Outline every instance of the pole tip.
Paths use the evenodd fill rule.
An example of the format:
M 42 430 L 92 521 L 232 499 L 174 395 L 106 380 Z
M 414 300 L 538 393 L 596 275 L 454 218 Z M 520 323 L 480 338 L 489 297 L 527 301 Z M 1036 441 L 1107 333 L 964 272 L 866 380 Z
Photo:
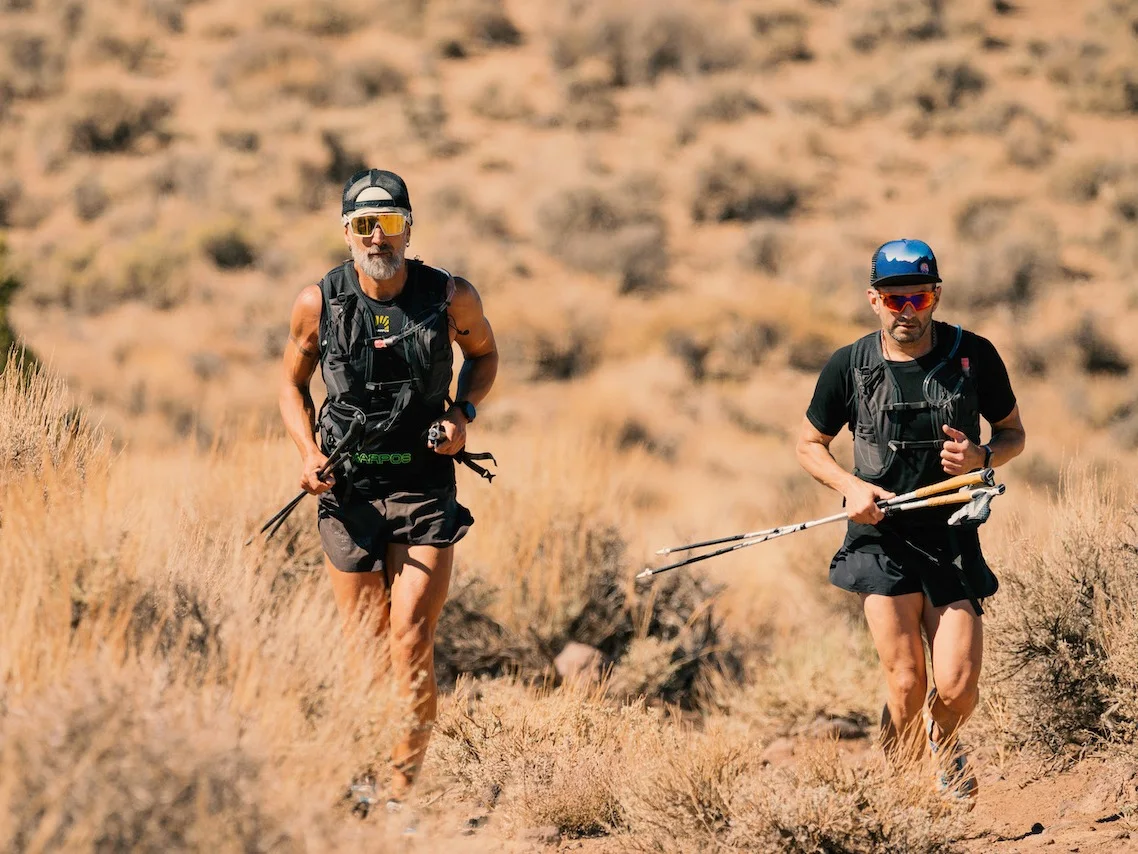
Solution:
M 642 571 L 635 576 L 636 579 L 641 579 L 651 577 L 653 573 L 652 569 L 649 567 L 645 567 Z
M 667 555 L 671 553 L 672 549 L 670 548 L 661 548 L 655 552 L 656 555 L 661 556 Z

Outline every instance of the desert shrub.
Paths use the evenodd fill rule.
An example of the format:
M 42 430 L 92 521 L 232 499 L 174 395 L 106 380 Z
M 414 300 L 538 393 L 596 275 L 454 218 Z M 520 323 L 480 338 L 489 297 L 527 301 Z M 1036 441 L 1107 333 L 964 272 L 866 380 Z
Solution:
M 106 438 L 102 430 L 77 410 L 64 383 L 57 375 L 27 360 L 18 352 L 6 350 L 4 367 L 0 375 L 0 399 L 3 403 L 3 429 L 0 433 L 0 486 L 21 477 L 42 478 L 45 468 L 66 466 L 75 473 L 84 474 L 93 461 L 106 451 Z
M 96 173 L 90 173 L 81 180 L 76 186 L 74 192 L 75 210 L 81 220 L 89 222 L 94 220 L 101 216 L 106 209 L 110 201 L 109 196 L 99 177 Z
M 1138 622 L 1133 605 L 1137 594 L 1135 566 L 1138 554 L 1133 495 L 1091 473 L 1067 471 L 1046 515 L 1046 530 L 1029 524 L 1015 541 L 1006 564 L 1000 570 L 1002 594 L 992 610 L 987 648 L 993 651 L 993 669 L 999 677 L 994 700 L 1001 712 L 1005 737 L 1013 746 L 1040 751 L 1055 758 L 1069 758 L 1072 751 L 1096 750 L 1118 741 L 1132 741 L 1138 728 L 1138 708 L 1135 676 L 1138 647 L 1134 642 Z
M 789 62 L 811 60 L 813 56 L 807 45 L 807 35 L 809 23 L 805 16 L 790 7 L 786 9 L 752 13 L 751 26 L 756 41 L 752 51 L 759 67 L 770 68 Z
M 960 129 L 958 112 L 971 105 L 987 87 L 987 77 L 965 58 L 950 54 L 937 57 L 908 58 L 891 73 L 852 92 L 845 105 L 848 116 L 855 121 L 872 115 L 881 116 L 902 108 L 910 111 L 908 129 L 912 135 L 919 136 L 931 130 L 955 131 Z
M 711 92 L 690 108 L 680 123 L 677 133 L 677 139 L 682 144 L 687 144 L 695 138 L 699 127 L 709 123 L 726 123 L 739 121 L 749 116 L 768 113 L 767 108 L 745 88 L 723 89 Z
M 1117 345 L 1104 334 L 1092 316 L 1086 314 L 1073 332 L 1073 339 L 1082 369 L 1085 373 L 1117 376 L 1129 374 L 1130 362 Z
M 140 32 L 130 33 L 111 28 L 116 24 L 121 25 L 120 21 L 108 25 L 108 29 L 91 38 L 91 45 L 87 53 L 90 62 L 115 62 L 130 73 L 154 75 L 160 71 L 167 56 L 157 38 L 149 33 Z
M 599 362 L 598 342 L 595 337 L 583 328 L 574 327 L 555 337 L 544 333 L 536 334 L 531 346 L 532 378 L 536 380 L 567 381 L 587 374 Z
M 1049 187 L 1051 195 L 1061 201 L 1078 204 L 1084 204 L 1096 200 L 1102 189 L 1115 173 L 1115 165 L 1102 157 L 1088 157 L 1063 161 L 1056 164 L 1051 173 Z
M 68 148 L 73 152 L 86 153 L 138 152 L 148 148 L 164 146 L 171 138 L 165 122 L 174 109 L 174 101 L 170 97 L 154 93 L 138 93 L 109 88 L 99 88 L 76 95 L 63 119 L 68 137 Z
M 398 68 L 374 58 L 353 60 L 347 64 L 338 75 L 344 80 L 348 81 L 339 92 L 338 103 L 347 105 L 356 101 L 360 103 L 405 92 L 407 85 L 406 75 Z M 356 90 L 357 94 L 352 93 L 351 88 Z
M 1038 169 L 1046 165 L 1054 156 L 1053 133 L 1045 125 L 1035 118 L 1023 117 L 1013 120 L 1006 134 L 1006 146 L 1007 158 L 1012 164 L 1028 169 Z
M 186 297 L 189 280 L 188 266 L 191 256 L 183 235 L 155 229 L 141 235 L 124 246 L 114 258 L 108 257 L 104 263 L 111 269 L 101 286 L 97 285 L 87 292 L 80 292 L 75 296 L 79 304 L 91 310 L 98 310 L 116 302 L 138 300 L 158 309 L 167 310 L 183 302 Z
M 435 0 L 427 5 L 426 28 L 434 41 L 436 51 L 444 57 L 458 59 L 489 49 L 517 46 L 523 42 L 523 36 L 508 14 L 501 0 Z
M 620 109 L 610 93 L 610 87 L 601 80 L 587 79 L 571 80 L 565 88 L 565 105 L 564 120 L 578 131 L 599 131 L 610 130 L 616 127 L 619 121 Z
M 17 177 L 9 177 L 0 180 L 0 228 L 12 226 L 16 209 L 23 195 L 23 184 Z
M 899 45 L 939 38 L 945 35 L 942 0 L 872 0 L 856 11 L 852 21 L 849 37 L 851 45 L 858 51 L 869 52 L 882 45 L 893 44 Z
M 955 226 L 957 234 L 961 239 L 972 241 L 983 240 L 996 232 L 1003 230 L 1011 212 L 1016 209 L 1019 201 L 1009 198 L 990 195 L 981 195 L 967 200 L 958 211 L 955 217 Z
M 690 377 L 695 383 L 705 380 L 747 379 L 755 368 L 781 340 L 781 334 L 777 327 L 769 323 L 728 313 L 720 317 L 715 324 L 695 331 L 689 329 L 671 331 L 666 337 L 666 345 L 669 352 L 683 361 Z
M 66 55 L 62 41 L 46 33 L 14 27 L 0 34 L 0 93 L 6 93 L 7 98 L 39 99 L 59 94 L 63 88 L 66 69 Z
M 522 121 L 532 118 L 534 109 L 521 88 L 511 85 L 502 79 L 487 82 L 471 102 L 470 107 L 474 114 L 495 121 Z
M 117 681 L 95 672 L 74 673 L 67 690 L 55 689 L 25 701 L 1 719 L 3 764 L 18 798 L 6 797 L 0 808 L 7 833 L 4 848 L 29 851 L 39 844 L 55 850 L 116 850 L 155 851 L 185 849 L 303 851 L 301 840 L 292 838 L 263 796 L 263 763 L 242 746 L 237 721 L 214 716 L 208 724 L 190 710 L 194 704 L 183 701 L 180 705 L 158 692 L 139 691 L 123 674 Z
M 1067 88 L 1072 106 L 1088 112 L 1108 114 L 1131 114 L 1138 111 L 1138 61 L 1131 46 L 1113 52 L 1102 43 L 1091 41 L 1078 43 L 1063 38 L 1044 49 L 1044 61 L 1048 76 L 1052 81 Z
M 450 157 L 460 152 L 461 144 L 450 136 L 447 129 L 449 113 L 440 92 L 432 92 L 421 96 L 406 96 L 403 101 L 403 114 L 413 138 L 425 145 L 434 157 Z
M 587 0 L 579 8 L 571 8 L 551 38 L 553 64 L 560 70 L 572 69 L 588 60 L 597 60 L 607 69 L 607 83 L 618 87 L 653 83 L 661 74 L 671 72 L 689 75 L 705 74 L 737 67 L 744 61 L 745 51 L 741 45 L 724 39 L 721 22 L 695 13 L 682 3 L 668 2 L 625 8 L 594 0 Z
M 263 19 L 266 26 L 295 30 L 314 36 L 341 36 L 349 34 L 360 27 L 364 22 L 364 15 L 359 8 L 329 0 L 311 0 L 307 2 L 269 7 L 263 14 Z
M 181 196 L 201 202 L 208 198 L 213 181 L 215 165 L 212 155 L 175 151 L 158 161 L 149 174 L 148 180 L 153 192 L 160 196 Z
M 760 270 L 771 276 L 778 276 L 783 263 L 783 257 L 787 247 L 787 230 L 777 223 L 761 222 L 749 227 L 746 236 L 746 241 L 739 255 L 739 261 L 746 268 Z
M 233 129 L 223 129 L 218 131 L 218 140 L 225 147 L 242 152 L 257 152 L 260 147 L 260 135 L 256 130 Z
M 16 341 L 15 334 L 9 319 L 9 306 L 14 295 L 21 286 L 21 280 L 11 268 L 10 263 L 9 251 L 6 241 L 0 235 L 0 353 L 3 357 L 6 365 L 4 372 L 8 373 L 12 365 L 8 364 L 10 354 Z
M 270 31 L 242 37 L 219 59 L 214 74 L 214 87 L 225 91 L 240 106 L 259 107 L 275 97 L 296 98 L 312 106 L 319 107 L 333 103 L 344 83 L 337 77 L 333 54 L 304 36 L 288 32 Z M 354 90 L 354 81 L 349 85 Z
M 983 223 L 989 228 L 985 236 L 965 245 L 960 252 L 958 264 L 954 270 L 941 270 L 952 287 L 945 292 L 954 303 L 958 300 L 967 307 L 980 308 L 1002 304 L 1020 307 L 1030 304 L 1047 286 L 1061 275 L 1058 229 L 1049 217 L 1027 211 L 1013 211 L 1003 218 L 990 207 L 987 213 L 975 213 L 973 222 Z M 974 229 L 967 219 L 963 220 L 965 228 Z
M 632 175 L 616 185 L 586 185 L 565 190 L 545 200 L 538 209 L 537 218 L 543 242 L 551 253 L 570 265 L 598 274 L 615 274 L 619 277 L 621 293 L 646 293 L 665 287 L 668 258 L 666 230 L 659 209 L 661 197 L 655 178 L 647 175 Z
M 257 260 L 257 250 L 243 228 L 238 223 L 223 223 L 207 229 L 200 239 L 200 248 L 215 266 L 223 270 L 232 270 L 243 269 L 253 266 Z
M 650 732 L 647 739 L 631 734 L 639 760 L 621 776 L 619 792 L 624 824 L 630 833 L 621 839 L 632 850 L 673 854 L 690 851 L 746 851 L 767 854 L 832 852 L 846 854 L 910 853 L 939 854 L 961 850 L 956 843 L 965 835 L 964 823 L 948 804 L 936 797 L 919 770 L 887 770 L 879 760 L 856 767 L 842 758 L 835 743 L 812 744 L 791 768 L 764 767 L 759 746 L 741 732 L 719 727 L 698 734 L 681 731 Z
M 619 797 L 614 785 L 618 766 L 636 760 L 628 753 L 629 733 L 657 725 L 655 718 L 640 705 L 617 710 L 575 693 L 527 691 L 515 683 L 462 684 L 453 700 L 446 705 L 436 726 L 439 760 L 458 785 L 460 796 L 484 809 L 493 808 L 496 820 L 512 831 L 550 825 L 568 836 L 594 835 L 612 830 L 621 819 Z
M 796 211 L 804 194 L 804 189 L 783 173 L 772 168 L 759 167 L 744 159 L 717 153 L 697 173 L 695 190 L 691 206 L 692 218 L 697 222 L 752 221 L 765 218 L 786 218 Z

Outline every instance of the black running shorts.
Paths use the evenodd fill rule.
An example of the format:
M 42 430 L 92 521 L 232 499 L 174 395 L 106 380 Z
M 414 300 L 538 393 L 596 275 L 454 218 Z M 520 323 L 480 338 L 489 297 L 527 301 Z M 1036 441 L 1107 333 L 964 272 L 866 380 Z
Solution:
M 388 544 L 421 545 L 444 548 L 462 540 L 474 521 L 468 509 L 457 501 L 455 487 L 448 487 L 422 492 L 392 492 L 381 498 L 351 497 L 344 503 L 331 491 L 321 495 L 318 513 L 318 526 L 323 549 L 333 566 L 342 572 L 383 572 Z
M 831 583 L 842 589 L 858 593 L 892 596 L 923 592 L 933 607 L 940 607 L 972 597 L 982 600 L 996 593 L 999 581 L 984 560 L 975 531 L 962 531 L 957 543 L 960 569 L 954 564 L 952 554 L 944 542 L 931 544 L 914 537 L 911 542 L 921 547 L 919 552 L 900 536 L 860 535 L 851 530 L 831 562 L 829 576 Z M 930 555 L 938 559 L 931 562 Z

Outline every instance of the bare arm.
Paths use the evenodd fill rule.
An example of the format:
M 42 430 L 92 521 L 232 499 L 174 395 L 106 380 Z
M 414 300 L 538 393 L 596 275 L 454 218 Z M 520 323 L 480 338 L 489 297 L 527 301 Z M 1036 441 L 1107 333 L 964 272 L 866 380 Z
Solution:
M 988 466 L 993 468 L 1010 461 L 1023 451 L 1026 436 L 1017 404 L 1005 418 L 991 424 L 991 438 L 988 443 L 992 453 Z M 972 443 L 965 434 L 946 425 L 943 429 L 947 439 L 941 453 L 942 467 L 947 474 L 956 475 L 983 467 L 985 453 L 983 447 Z
M 465 359 L 459 373 L 456 391 L 456 400 L 467 400 L 477 406 L 484 400 L 493 385 L 497 373 L 499 357 L 493 330 L 484 313 L 480 297 L 471 282 L 456 276 L 456 289 L 448 310 L 454 328 L 466 334 L 453 333 Z M 448 440 L 435 448 L 439 453 L 456 454 L 465 444 L 467 422 L 461 410 L 452 406 L 440 421 Z
M 315 408 L 310 389 L 310 381 L 319 362 L 319 325 L 322 303 L 319 286 L 313 285 L 304 289 L 295 301 L 290 318 L 289 333 L 282 360 L 282 375 L 278 398 L 279 407 L 285 428 L 301 455 L 303 469 L 300 483 L 302 488 L 314 494 L 326 491 L 335 481 L 329 474 L 323 482 L 316 478 L 316 473 L 326 460 L 316 441 Z
M 859 479 L 842 468 L 834 458 L 829 447 L 834 438 L 818 431 L 808 419 L 804 417 L 796 447 L 796 453 L 799 463 L 816 480 L 843 495 L 846 500 L 846 508 L 852 520 L 864 524 L 876 524 L 885 516 L 875 504 L 879 499 L 893 497 L 893 493 Z

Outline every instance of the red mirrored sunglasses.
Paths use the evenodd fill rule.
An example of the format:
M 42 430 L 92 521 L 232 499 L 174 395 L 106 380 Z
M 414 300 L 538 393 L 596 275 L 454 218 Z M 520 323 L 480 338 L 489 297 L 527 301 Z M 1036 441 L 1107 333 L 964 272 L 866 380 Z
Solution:
M 901 313 L 904 309 L 906 304 L 911 305 L 916 312 L 924 311 L 933 305 L 936 294 L 934 289 L 910 294 L 893 294 L 877 291 L 879 297 L 886 308 L 893 313 Z

